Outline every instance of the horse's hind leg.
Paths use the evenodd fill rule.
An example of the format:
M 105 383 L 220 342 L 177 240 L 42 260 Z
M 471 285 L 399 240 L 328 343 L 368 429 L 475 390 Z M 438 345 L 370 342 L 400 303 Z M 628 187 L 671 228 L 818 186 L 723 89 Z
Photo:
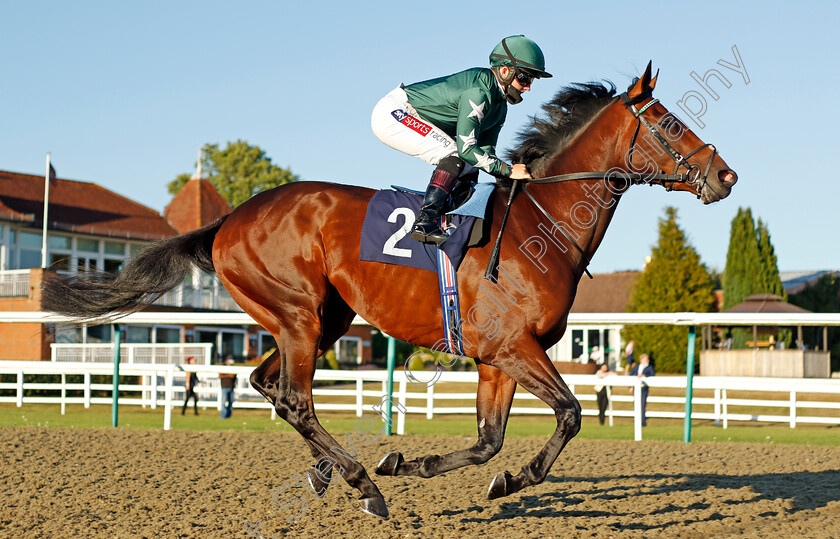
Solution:
M 312 381 L 315 369 L 315 362 L 322 345 L 324 333 L 321 314 L 328 303 L 328 284 L 321 294 L 294 290 L 271 280 L 263 280 L 258 286 L 251 282 L 248 290 L 259 290 L 259 297 L 253 291 L 251 295 L 230 282 L 225 285 L 239 305 L 274 336 L 278 346 L 277 353 L 261 364 L 251 375 L 251 384 L 274 404 L 277 413 L 302 435 L 309 445 L 313 455 L 328 455 L 347 483 L 361 492 L 360 505 L 365 512 L 387 519 L 388 512 L 382 495 L 361 464 L 354 460 L 322 426 L 315 415 L 312 396 Z M 271 298 L 272 311 L 251 297 Z
M 401 454 L 397 452 L 388 453 L 375 470 L 378 475 L 414 475 L 424 477 L 431 477 L 447 471 L 469 465 L 483 464 L 499 452 L 503 443 L 505 428 L 516 387 L 516 383 L 508 375 L 491 365 L 479 364 L 478 368 L 479 378 L 476 401 L 478 430 L 478 440 L 472 447 L 443 455 L 430 455 L 404 462 Z
M 323 355 L 348 331 L 356 314 L 346 303 L 331 285 L 327 302 L 323 310 L 322 323 L 323 329 L 316 358 Z M 309 440 L 305 439 L 310 448 L 312 455 L 316 459 L 316 463 L 307 475 L 308 482 L 315 493 L 321 496 L 332 482 L 332 468 L 330 455 L 325 455 L 313 444 Z M 330 459 L 320 460 L 322 456 L 330 457 Z
M 556 430 L 548 442 L 532 461 L 523 467 L 519 474 L 513 476 L 506 471 L 496 475 L 491 482 L 487 495 L 489 499 L 495 499 L 518 491 L 525 487 L 541 483 L 547 475 L 551 467 L 569 440 L 579 432 L 581 423 L 581 408 L 579 403 L 557 372 L 544 350 L 536 341 L 530 339 L 525 342 L 518 342 L 508 347 L 504 355 L 498 354 L 492 363 L 509 374 L 516 382 L 549 405 L 555 413 L 557 423 Z

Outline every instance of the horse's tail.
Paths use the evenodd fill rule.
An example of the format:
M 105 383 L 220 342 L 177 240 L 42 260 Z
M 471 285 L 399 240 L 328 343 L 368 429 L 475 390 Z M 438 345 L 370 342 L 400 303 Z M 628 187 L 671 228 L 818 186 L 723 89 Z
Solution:
M 42 306 L 44 310 L 82 319 L 111 319 L 117 316 L 105 316 L 118 311 L 120 316 L 137 311 L 152 303 L 169 290 L 180 284 L 193 265 L 210 274 L 215 273 L 212 257 L 212 248 L 214 239 L 227 215 L 210 224 L 188 233 L 149 244 L 130 260 L 119 274 L 99 272 L 89 272 L 67 277 L 46 272 L 42 286 Z

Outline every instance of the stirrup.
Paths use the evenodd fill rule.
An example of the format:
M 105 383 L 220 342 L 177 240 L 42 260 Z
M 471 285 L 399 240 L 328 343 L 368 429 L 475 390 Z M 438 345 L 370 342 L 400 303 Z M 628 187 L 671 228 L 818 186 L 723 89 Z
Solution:
M 446 240 L 448 237 L 435 222 L 422 222 L 418 221 L 413 225 L 410 236 L 417 241 L 428 244 L 439 244 Z

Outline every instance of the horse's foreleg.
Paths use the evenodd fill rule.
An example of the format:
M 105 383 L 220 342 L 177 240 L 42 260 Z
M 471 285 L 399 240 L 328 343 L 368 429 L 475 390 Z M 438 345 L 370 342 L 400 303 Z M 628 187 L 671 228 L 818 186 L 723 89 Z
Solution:
M 505 429 L 513 397 L 517 384 L 508 375 L 496 368 L 485 364 L 478 364 L 479 379 L 476 404 L 477 410 L 478 440 L 472 447 L 443 455 L 430 455 L 404 462 L 401 454 L 397 452 L 388 453 L 375 470 L 378 475 L 411 475 L 423 477 L 431 477 L 460 467 L 485 463 L 499 452 L 503 443 Z
M 551 467 L 569 440 L 579 432 L 581 423 L 581 408 L 579 403 L 562 379 L 541 346 L 535 341 L 531 340 L 525 343 L 519 342 L 510 347 L 510 355 L 498 355 L 493 364 L 506 372 L 519 384 L 550 406 L 555 414 L 557 425 L 556 430 L 548 442 L 532 461 L 522 468 L 519 474 L 514 476 L 506 471 L 496 475 L 491 482 L 488 492 L 488 499 L 496 499 L 518 491 L 525 487 L 541 483 L 547 475 Z

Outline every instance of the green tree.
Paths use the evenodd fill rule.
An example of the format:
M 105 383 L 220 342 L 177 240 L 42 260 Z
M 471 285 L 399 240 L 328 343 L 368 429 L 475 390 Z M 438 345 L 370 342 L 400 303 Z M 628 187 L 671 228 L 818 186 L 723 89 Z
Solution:
M 258 193 L 300 179 L 289 170 L 273 164 L 262 149 L 257 146 L 252 146 L 242 139 L 235 142 L 229 142 L 224 149 L 220 149 L 218 144 L 205 144 L 203 148 L 201 168 L 208 173 L 208 179 L 216 188 L 221 196 L 227 200 L 234 208 Z M 168 184 L 168 189 L 171 194 L 177 194 L 192 176 L 188 174 L 181 174 Z
M 743 302 L 744 298 L 755 294 L 768 293 L 787 298 L 779 274 L 777 260 L 767 225 L 759 219 L 757 227 L 754 221 L 750 209 L 739 208 L 738 212 L 732 221 L 726 266 L 723 278 L 724 289 L 723 306 L 724 310 Z
M 713 281 L 711 275 L 677 223 L 677 209 L 668 206 L 665 210 L 665 217 L 659 220 L 659 235 L 657 244 L 653 249 L 650 259 L 635 286 L 627 312 L 676 312 L 685 311 L 708 312 L 713 304 Z M 658 372 L 686 372 L 687 329 L 679 326 L 627 326 L 623 331 L 624 340 L 634 340 L 637 358 L 642 353 L 650 354 Z
M 731 224 L 730 239 L 723 279 L 723 309 L 725 310 L 742 302 L 748 296 L 756 293 L 756 279 L 759 272 L 760 262 L 759 244 L 754 221 L 750 209 L 739 208 L 737 213 Z
M 795 294 L 791 294 L 789 298 L 790 303 L 817 313 L 840 313 L 840 274 L 833 272 L 824 275 L 814 284 Z M 828 327 L 828 346 L 831 356 L 831 371 L 840 371 L 840 327 Z M 821 328 L 803 328 L 807 332 L 823 331 Z M 805 341 L 808 342 L 807 333 Z
M 759 257 L 759 287 L 762 293 L 768 293 L 776 295 L 786 299 L 787 295 L 784 289 L 779 273 L 776 254 L 770 239 L 769 231 L 766 224 L 759 218 L 756 232 L 758 237 Z
M 754 221 L 750 208 L 739 208 L 737 213 L 731 224 L 730 240 L 727 255 L 727 261 L 723 277 L 723 310 L 728 309 L 743 302 L 746 297 L 757 294 L 767 293 L 787 298 L 779 274 L 777 260 L 767 225 L 759 219 L 757 227 Z M 733 348 L 743 348 L 752 337 L 751 331 L 743 328 L 732 328 Z M 790 340 L 790 333 L 784 330 L 778 338 L 786 341 Z

